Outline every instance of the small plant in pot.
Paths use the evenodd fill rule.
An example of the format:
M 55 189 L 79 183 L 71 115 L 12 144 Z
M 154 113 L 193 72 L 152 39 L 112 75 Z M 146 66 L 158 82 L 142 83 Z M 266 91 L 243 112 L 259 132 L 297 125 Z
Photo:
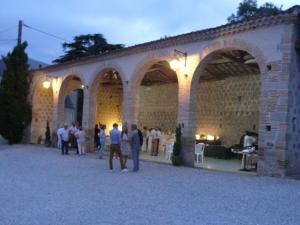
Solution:
M 172 162 L 173 165 L 176 166 L 180 166 L 182 162 L 181 157 L 181 147 L 182 149 L 181 142 L 181 134 L 182 136 L 181 129 L 181 125 L 179 124 L 176 129 L 176 137 L 173 149 Z
M 45 146 L 50 147 L 51 145 L 50 129 L 49 125 L 49 122 L 48 120 L 46 125 L 45 140 Z

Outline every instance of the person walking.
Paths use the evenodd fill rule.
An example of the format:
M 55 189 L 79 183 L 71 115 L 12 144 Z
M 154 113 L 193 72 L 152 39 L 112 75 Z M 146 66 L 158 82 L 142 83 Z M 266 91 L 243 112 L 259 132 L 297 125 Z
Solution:
M 102 159 L 103 156 L 105 151 L 106 137 L 105 133 L 106 125 L 101 125 L 100 130 L 98 135 L 99 143 L 99 149 L 98 151 L 99 155 L 99 159 Z
M 85 154 L 85 147 L 86 135 L 84 130 L 82 130 L 82 127 L 79 127 L 78 131 L 75 134 L 76 140 L 77 138 L 77 143 L 79 155 L 81 155 Z
M 139 169 L 139 157 L 141 146 L 141 138 L 137 128 L 137 125 L 133 124 L 132 123 L 131 129 L 132 131 L 131 138 L 130 142 L 131 141 L 132 156 L 133 162 L 133 172 L 137 172 Z
M 113 128 L 110 132 L 110 150 L 109 163 L 109 167 L 112 172 L 113 168 L 113 157 L 115 153 L 119 158 L 122 172 L 124 172 L 128 171 L 128 170 L 124 168 L 123 161 L 123 159 L 120 147 L 121 141 L 121 133 L 118 129 L 118 124 L 116 123 L 113 124 Z
M 68 127 L 67 123 L 66 125 L 65 123 L 64 128 L 61 133 L 60 135 L 61 137 L 62 142 L 62 146 L 61 150 L 62 155 L 66 154 L 66 155 L 70 154 L 68 153 L 69 143 L 69 132 L 70 134 Z
M 129 143 L 128 130 L 126 126 L 124 128 L 124 125 L 121 133 L 121 151 L 123 158 L 123 164 L 124 168 L 128 168 L 127 167 L 126 165 L 129 154 Z

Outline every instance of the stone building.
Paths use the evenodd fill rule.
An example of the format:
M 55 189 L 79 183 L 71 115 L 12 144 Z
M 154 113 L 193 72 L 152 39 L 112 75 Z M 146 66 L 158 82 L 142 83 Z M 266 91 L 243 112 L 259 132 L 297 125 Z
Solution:
M 46 121 L 49 120 L 55 138 L 55 130 L 64 123 L 64 100 L 71 91 L 81 87 L 83 91 L 82 127 L 92 136 L 95 123 L 99 122 L 111 126 L 113 122 L 137 123 L 141 126 L 159 126 L 166 132 L 173 131 L 178 123 L 183 126 L 183 157 L 185 165 L 194 167 L 194 143 L 196 134 L 219 136 L 223 144 L 227 146 L 238 143 L 241 135 L 247 130 L 257 132 L 259 136 L 258 144 L 259 148 L 258 174 L 277 177 L 300 176 L 300 54 L 300 30 L 299 24 L 300 6 L 295 6 L 290 9 L 274 16 L 257 18 L 242 22 L 235 23 L 158 40 L 79 60 L 49 66 L 33 72 L 32 98 L 33 114 L 31 129 L 31 141 L 36 142 L 37 138 L 43 134 Z M 50 88 L 42 88 L 46 82 Z M 93 142 L 88 144 L 92 150 Z

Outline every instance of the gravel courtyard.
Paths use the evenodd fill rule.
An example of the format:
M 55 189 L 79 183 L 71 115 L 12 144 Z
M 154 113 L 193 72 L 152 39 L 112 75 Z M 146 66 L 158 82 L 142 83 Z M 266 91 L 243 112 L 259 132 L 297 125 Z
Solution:
M 120 173 L 118 161 L 114 161 L 115 169 L 113 173 L 107 170 L 108 164 L 107 160 L 99 160 L 94 153 L 79 157 L 72 152 L 67 156 L 62 156 L 59 151 L 55 149 L 26 145 L 16 145 L 14 146 L 0 146 L 0 225 L 108 225 L 112 224 L 129 225 L 142 225 L 151 224 L 155 225 L 214 224 L 224 224 L 229 225 L 238 224 L 245 225 L 250 224 L 259 225 L 284 224 L 293 225 L 300 224 L 300 181 L 285 179 L 268 178 L 208 171 L 181 167 L 177 168 L 171 166 L 146 162 L 141 162 L 141 171 L 137 173 Z M 132 162 L 128 161 L 131 168 Z

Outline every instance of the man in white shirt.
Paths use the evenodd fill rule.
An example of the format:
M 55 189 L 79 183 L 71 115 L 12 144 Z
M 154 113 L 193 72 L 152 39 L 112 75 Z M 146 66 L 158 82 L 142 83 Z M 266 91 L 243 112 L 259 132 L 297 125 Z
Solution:
M 60 127 L 57 131 L 57 140 L 58 138 L 57 143 L 57 148 L 60 149 L 62 148 L 62 145 L 61 134 L 64 128 L 62 127 Z
M 64 154 L 68 155 L 69 136 L 70 132 L 67 125 L 65 124 L 63 129 L 60 135 L 61 136 L 62 144 L 62 153 L 64 156 Z
M 244 136 L 244 140 L 243 147 L 245 148 L 252 147 L 254 144 L 256 140 L 254 137 L 247 135 Z

